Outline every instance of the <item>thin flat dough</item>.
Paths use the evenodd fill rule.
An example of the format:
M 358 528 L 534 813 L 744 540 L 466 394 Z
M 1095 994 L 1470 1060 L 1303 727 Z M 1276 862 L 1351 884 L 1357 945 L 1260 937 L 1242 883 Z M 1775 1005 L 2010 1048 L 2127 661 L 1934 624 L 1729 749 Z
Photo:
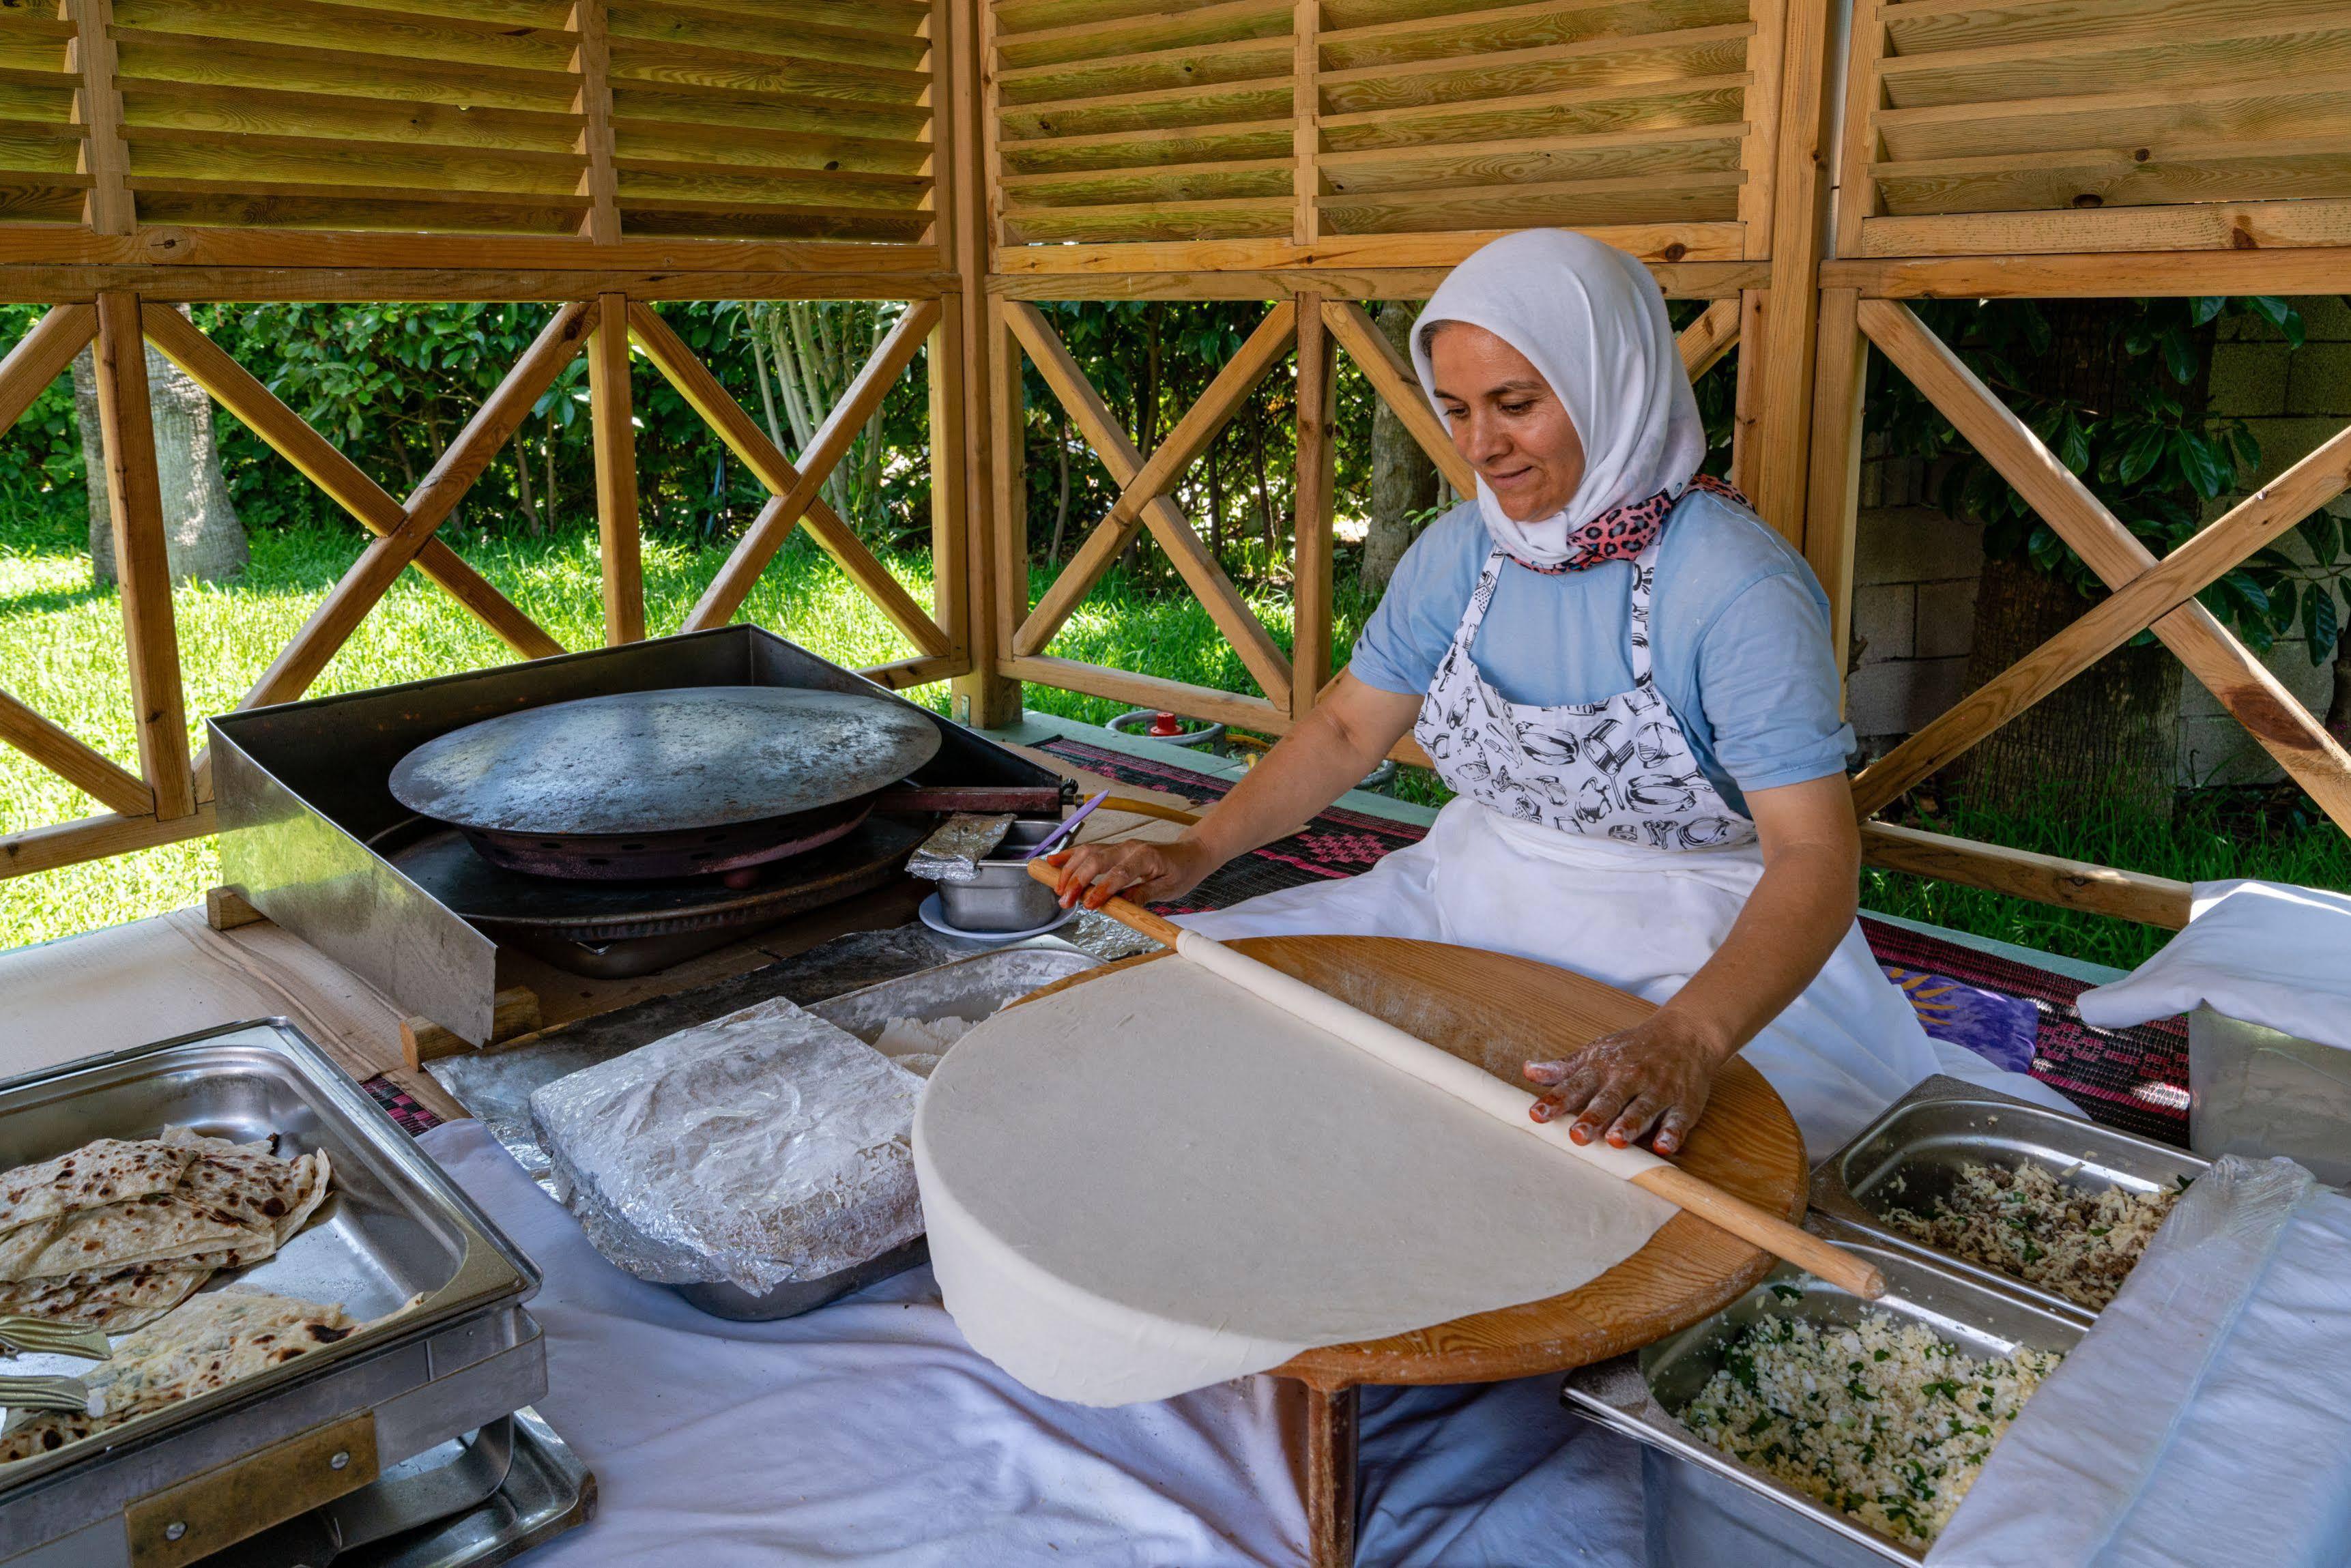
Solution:
M 1188 961 L 1169 956 L 999 1013 L 963 1037 L 932 1074 L 915 1122 L 914 1148 L 934 1266 L 947 1305 L 974 1346 L 1040 1394 L 1098 1406 L 1155 1399 L 1272 1366 L 1310 1347 L 1384 1336 L 1575 1289 L 1634 1253 L 1675 1211 L 1671 1205 L 1405 1072 Z

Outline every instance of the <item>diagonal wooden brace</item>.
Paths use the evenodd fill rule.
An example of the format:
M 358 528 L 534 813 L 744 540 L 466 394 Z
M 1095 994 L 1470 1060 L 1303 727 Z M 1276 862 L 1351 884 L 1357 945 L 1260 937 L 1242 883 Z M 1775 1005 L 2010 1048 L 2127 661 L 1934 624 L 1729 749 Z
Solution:
M 1166 495 L 1182 473 L 1207 449 L 1290 346 L 1296 335 L 1296 305 L 1281 299 L 1273 308 L 1122 490 L 1113 506 L 1086 538 L 1017 632 L 1013 645 L 1017 655 L 1040 653 L 1132 540 L 1146 506 Z
M 804 522 L 821 548 L 925 655 L 949 653 L 952 642 L 822 498 L 820 489 L 921 347 L 941 314 L 937 299 L 911 301 L 812 438 L 800 466 L 794 466 L 650 306 L 632 301 L 629 324 L 637 342 L 679 392 L 773 494 L 685 620 L 684 630 L 700 630 L 731 622 L 794 526 Z
M 167 305 L 147 304 L 141 313 L 148 341 L 351 516 L 379 538 L 395 532 L 407 519 L 402 505 L 192 323 Z M 442 540 L 429 538 L 413 559 L 417 569 L 449 593 L 523 658 L 540 658 L 563 652 L 562 646 Z M 289 700 L 300 693 L 264 694 L 256 691 L 240 706 L 250 706 L 267 701 Z
M 0 740 L 16 747 L 37 763 L 117 812 L 126 816 L 142 816 L 153 812 L 155 797 L 147 784 L 5 691 L 0 691 Z
M 1157 496 L 1142 505 L 1141 517 L 1268 698 L 1281 711 L 1288 711 L 1291 692 L 1291 665 L 1181 511 L 1165 496 Z M 1041 314 L 1026 302 L 1007 301 L 1004 319 L 1057 397 L 1061 401 L 1113 479 L 1123 490 L 1142 474 L 1146 462 Z
M 2071 625 L 1917 733 L 1855 779 L 1855 804 L 1864 817 L 1884 806 L 2144 629 L 2152 629 L 2336 822 L 2351 832 L 2351 756 L 2193 596 L 2351 484 L 2351 430 L 2339 434 L 2158 562 L 1907 308 L 1888 300 L 1864 300 L 1859 314 L 1864 331 L 2116 591 Z
M 596 324 L 597 308 L 591 302 L 563 305 L 411 495 L 397 528 L 369 544 L 257 683 L 247 705 L 259 706 L 307 689 L 441 525 L 583 344 Z

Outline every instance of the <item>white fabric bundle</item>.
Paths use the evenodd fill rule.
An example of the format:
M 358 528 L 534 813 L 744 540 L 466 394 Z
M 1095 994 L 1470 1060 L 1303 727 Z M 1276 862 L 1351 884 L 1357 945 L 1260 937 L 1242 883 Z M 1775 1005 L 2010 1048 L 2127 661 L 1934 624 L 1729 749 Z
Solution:
M 1480 248 L 1448 274 L 1415 323 L 1411 344 L 1416 371 L 1436 406 L 1427 332 L 1437 322 L 1464 322 L 1492 332 L 1529 359 L 1560 397 L 1583 444 L 1585 476 L 1563 511 L 1523 523 L 1508 517 L 1482 479 L 1478 486 L 1481 516 L 1494 541 L 1518 559 L 1542 567 L 1568 559 L 1567 535 L 1603 513 L 1665 493 L 1677 497 L 1699 469 L 1706 449 L 1702 422 L 1661 291 L 1645 266 L 1622 251 L 1578 234 L 1538 228 L 1507 235 Z
M 1926 1561 L 1935 1568 L 2193 1568 L 2230 1563 L 2333 1568 L 2351 1555 L 2351 1204 L 2289 1161 L 2224 1157 L 2183 1197 L 2097 1324 L 2023 1408 Z
M 2326 1045 L 2351 1050 L 2351 895 L 2273 883 L 2242 880 L 2194 884 L 2190 923 L 2148 961 L 2121 980 L 2084 992 L 2076 1004 L 2084 1019 L 2097 1028 L 2119 1028 L 2188 1012 L 2203 1004 L 2224 1015 Z

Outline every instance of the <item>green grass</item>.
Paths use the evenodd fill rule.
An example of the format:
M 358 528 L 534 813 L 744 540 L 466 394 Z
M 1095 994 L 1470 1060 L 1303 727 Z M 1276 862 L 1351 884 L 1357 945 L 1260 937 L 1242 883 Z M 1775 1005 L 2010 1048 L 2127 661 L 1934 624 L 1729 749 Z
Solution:
M 0 685 L 127 767 L 136 768 L 117 594 L 93 588 L 84 543 L 69 520 L 0 517 Z M 2000 843 L 2192 881 L 2249 876 L 2351 890 L 2351 841 L 2288 797 L 2210 794 L 2189 800 L 2173 823 L 2054 810 L 2007 817 L 1948 803 L 1918 824 Z M 251 569 L 232 585 L 183 585 L 175 591 L 189 712 L 196 716 L 232 707 L 359 551 L 355 531 L 258 532 Z M 43 940 L 185 906 L 219 880 L 215 844 L 207 839 L 0 883 L 0 947 Z M 1114 572 L 1073 616 L 1050 650 L 1064 656 L 1228 690 L 1253 690 L 1238 658 L 1191 596 Z M 2150 928 L 1896 873 L 1865 873 L 1864 905 L 2054 953 L 2128 967 L 2143 960 L 2167 935 Z M 406 573 L 313 687 L 321 695 L 504 663 L 507 651 L 448 597 L 413 573 Z M 759 581 L 743 616 L 852 667 L 908 656 L 914 650 L 803 537 L 796 537 Z M 599 574 L 591 535 L 535 540 L 451 536 L 466 559 L 570 648 L 600 641 Z M 101 808 L 7 747 L 0 746 L 0 832 L 91 816 Z M 655 538 L 644 549 L 649 622 L 674 628 L 726 554 Z M 1124 704 L 1031 685 L 1023 694 L 1031 708 L 1096 724 L 1113 716 Z M 1339 659 L 1346 657 L 1370 601 L 1343 576 L 1335 610 Z M 1253 590 L 1249 601 L 1283 647 L 1290 643 L 1290 604 L 1284 590 Z M 920 601 L 931 594 L 928 559 L 891 554 L 883 559 Z M 1395 792 L 1433 805 L 1447 798 L 1435 779 L 1406 769 Z M 942 686 L 908 694 L 943 706 Z

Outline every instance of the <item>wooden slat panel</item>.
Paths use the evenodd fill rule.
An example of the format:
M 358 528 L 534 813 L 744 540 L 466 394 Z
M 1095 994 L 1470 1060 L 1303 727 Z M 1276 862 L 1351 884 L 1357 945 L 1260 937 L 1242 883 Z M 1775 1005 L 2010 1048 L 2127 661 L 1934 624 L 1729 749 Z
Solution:
M 2155 39 L 2211 31 L 2242 21 L 2256 11 L 2266 23 L 2304 25 L 2351 20 L 2351 8 L 2339 0 L 2261 0 L 2257 7 L 2232 0 L 1905 0 L 1886 12 L 1886 34 L 1893 55 L 1907 56 L 1987 47 L 2043 45 L 2082 39 L 2106 41 L 2131 36 Z
M 1885 213 L 1891 215 L 2157 204 L 2231 200 L 2262 201 L 2351 197 L 2351 145 L 2339 137 L 2265 143 L 2178 143 L 2168 149 L 2116 147 L 1876 164 L 1872 168 Z
M 2351 68 L 2351 16 L 2334 27 L 2314 27 L 2293 16 L 2272 19 L 2262 6 L 2245 6 L 2233 22 L 2177 33 L 2101 35 L 2084 39 L 1959 50 L 1888 59 L 1880 67 L 1880 78 L 1892 108 L 2102 92 L 2122 83 L 2179 82 L 2185 85 L 2227 80 L 2254 82 L 2276 79 L 2282 61 L 2291 60 L 2295 71 L 2336 72 Z
M 2253 83 L 2224 83 L 2181 89 L 2141 89 L 2095 96 L 1879 110 L 1872 122 L 1886 157 L 1896 162 L 2098 146 L 2198 148 L 2210 143 L 2351 136 L 2351 73 Z
M 1326 66 L 1344 69 L 1552 47 L 1606 37 L 1638 37 L 1685 29 L 1746 23 L 1750 16 L 1746 0 L 1540 0 L 1536 3 L 1476 9 L 1345 28 L 1325 27 L 1322 33 Z
M 1562 137 L 1401 147 L 1322 154 L 1320 164 L 1332 193 L 1352 193 L 1524 183 L 1530 184 L 1652 173 L 1733 171 L 1740 168 L 1740 149 L 1748 127 L 1734 123 Z
M 1495 97 L 1488 99 L 1348 114 L 1325 113 L 1322 122 L 1327 147 L 1339 151 L 1437 143 L 1610 133 L 1620 131 L 1742 123 L 1746 82 L 1743 71 Z
M 1510 52 L 1465 59 L 1444 59 L 1324 73 L 1321 80 L 1323 108 L 1331 113 L 1356 113 L 1646 81 L 1649 82 L 1742 71 L 1751 24 L 1741 24 Z

